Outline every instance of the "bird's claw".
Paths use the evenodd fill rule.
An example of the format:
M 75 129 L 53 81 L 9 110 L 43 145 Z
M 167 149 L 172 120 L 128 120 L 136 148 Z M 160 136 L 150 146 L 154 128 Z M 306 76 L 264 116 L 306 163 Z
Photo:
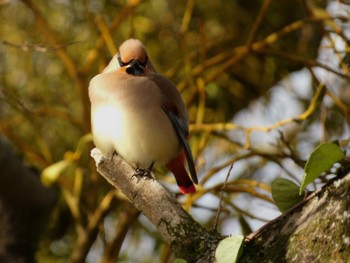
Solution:
M 145 178 L 154 179 L 151 174 L 152 170 L 151 169 L 147 169 L 137 168 L 133 171 L 135 172 L 132 176 L 132 178 L 136 177 L 138 181 L 142 178 L 147 177 Z
M 113 152 L 109 154 L 109 157 L 110 161 L 114 162 L 112 161 L 114 161 L 114 157 L 118 155 L 119 154 L 115 151 L 113 151 Z

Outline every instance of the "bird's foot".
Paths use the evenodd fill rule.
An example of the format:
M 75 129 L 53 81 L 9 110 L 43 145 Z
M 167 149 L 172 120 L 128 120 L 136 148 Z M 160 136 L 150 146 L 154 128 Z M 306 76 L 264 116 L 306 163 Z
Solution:
M 118 155 L 117 151 L 113 151 L 115 152 L 112 152 L 111 161 L 113 161 L 114 156 L 117 156 Z
M 136 178 L 138 181 L 142 178 L 146 178 L 145 177 L 150 179 L 154 179 L 151 174 L 152 170 L 148 168 L 147 169 L 137 168 L 134 171 L 134 173 L 132 177 L 132 178 Z
M 141 168 L 135 168 L 135 172 L 132 177 L 132 178 L 136 177 L 138 180 L 139 181 L 140 179 L 145 177 L 149 179 L 155 179 L 152 176 L 152 171 L 154 163 L 154 162 L 150 165 L 151 166 L 145 169 Z
M 113 161 L 115 156 L 116 156 L 119 154 L 115 151 L 112 152 L 108 154 L 108 159 L 109 157 L 110 161 Z

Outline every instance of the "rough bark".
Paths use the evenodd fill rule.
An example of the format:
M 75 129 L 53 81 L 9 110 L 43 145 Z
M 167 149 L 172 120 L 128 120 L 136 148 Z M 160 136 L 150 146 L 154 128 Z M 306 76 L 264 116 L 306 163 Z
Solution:
M 248 237 L 244 245 L 243 253 L 239 262 L 347 262 L 350 257 L 350 212 L 350 174 L 315 192 L 305 200 Z M 104 158 L 98 150 L 94 148 L 92 155 L 96 161 L 98 170 L 113 186 L 121 190 L 128 198 L 151 222 L 170 245 L 176 256 L 185 259 L 189 262 L 196 262 L 203 258 L 209 262 L 214 260 L 213 254 L 222 236 L 218 233 L 205 230 L 184 211 L 173 195 L 168 192 L 155 180 L 148 178 L 137 179 L 133 177 L 134 169 L 118 156 Z
M 22 163 L 16 156 L 10 145 L 0 137 L 0 215 L 0 262 L 5 263 L 35 262 L 34 258 L 41 231 L 45 225 L 48 216 L 55 202 L 55 196 L 53 192 L 42 185 L 37 175 Z
M 256 233 L 252 237 L 250 241 L 246 243 L 240 262 L 257 262 L 257 258 L 261 262 L 349 262 L 350 254 L 350 173 L 346 177 L 342 178 L 314 193 L 306 200 L 269 223 Z
M 164 239 L 170 246 L 176 257 L 185 259 L 189 262 L 211 262 L 214 257 L 214 252 L 216 247 L 222 236 L 215 231 L 209 231 L 200 226 L 182 207 L 177 201 L 174 195 L 169 192 L 151 177 L 147 177 L 138 178 L 134 176 L 134 169 L 120 157 L 115 155 L 104 157 L 99 150 L 95 148 L 92 152 L 92 156 L 96 162 L 98 172 L 111 184 L 122 192 L 132 203 L 138 210 L 142 212 L 157 229 Z

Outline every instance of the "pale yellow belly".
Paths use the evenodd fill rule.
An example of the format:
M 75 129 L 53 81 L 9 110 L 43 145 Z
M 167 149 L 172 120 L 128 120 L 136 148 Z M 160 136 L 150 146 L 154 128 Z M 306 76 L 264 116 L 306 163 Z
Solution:
M 115 151 L 124 159 L 137 167 L 144 168 L 148 168 L 152 162 L 166 163 L 173 158 L 179 153 L 179 142 L 173 127 L 165 113 L 161 108 L 152 107 L 147 109 L 139 109 L 132 111 L 123 111 L 120 106 L 112 105 L 109 106 L 105 105 L 102 107 L 95 107 L 92 112 L 92 127 L 95 145 L 105 154 Z

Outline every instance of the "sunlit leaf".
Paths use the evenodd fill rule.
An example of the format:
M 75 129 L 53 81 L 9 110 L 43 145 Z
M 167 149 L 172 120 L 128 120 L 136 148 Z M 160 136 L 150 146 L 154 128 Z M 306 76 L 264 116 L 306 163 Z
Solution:
M 42 171 L 41 178 L 42 183 L 47 186 L 50 186 L 55 183 L 64 170 L 68 168 L 70 164 L 72 163 L 67 160 L 62 160 L 47 167 Z
M 318 145 L 311 154 L 304 168 L 305 172 L 300 189 L 300 194 L 304 190 L 306 186 L 312 182 L 317 178 L 324 172 L 331 168 L 333 164 L 343 159 L 345 156 L 343 152 L 336 144 L 332 143 L 326 143 Z
M 245 238 L 241 235 L 236 235 L 238 236 L 234 236 L 228 237 L 222 240 L 219 244 L 217 248 L 215 253 L 215 257 L 218 263 L 232 263 L 237 262 L 242 253 L 242 247 L 244 239 Z

